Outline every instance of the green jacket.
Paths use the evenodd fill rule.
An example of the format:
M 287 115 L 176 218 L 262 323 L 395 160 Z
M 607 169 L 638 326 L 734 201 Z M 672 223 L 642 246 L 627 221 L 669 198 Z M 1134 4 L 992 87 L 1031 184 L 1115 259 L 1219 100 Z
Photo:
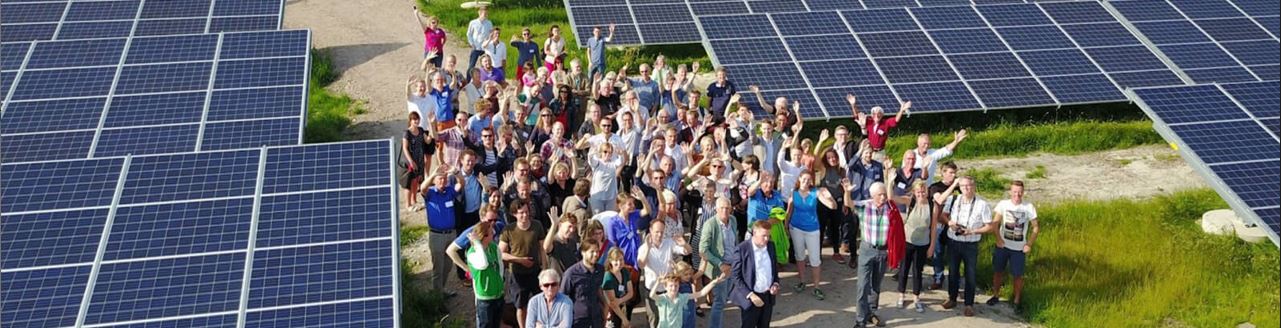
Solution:
M 720 222 L 718 218 L 713 217 L 704 221 L 700 231 L 698 249 L 703 259 L 709 263 L 704 269 L 704 275 L 712 279 L 716 278 L 721 274 L 720 267 L 723 264 L 731 264 L 725 263 L 724 254 L 727 251 L 724 246 L 724 233 Z M 730 236 L 737 236 L 736 227 L 732 220 L 728 226 L 731 231 Z

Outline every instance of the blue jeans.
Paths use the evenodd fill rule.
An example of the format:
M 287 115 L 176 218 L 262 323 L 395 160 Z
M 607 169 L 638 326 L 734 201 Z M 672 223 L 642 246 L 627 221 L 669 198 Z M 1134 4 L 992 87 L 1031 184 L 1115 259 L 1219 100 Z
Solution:
M 601 74 L 602 79 L 607 72 L 604 64 L 598 65 L 593 64 L 590 68 L 588 74 L 588 79 L 596 79 L 595 75 L 598 73 Z
M 501 324 L 501 320 L 504 303 L 504 299 L 501 298 L 493 300 L 476 300 L 476 328 L 499 328 Z
M 713 301 L 711 305 L 710 318 L 707 328 L 721 328 L 723 320 L 723 313 L 730 291 L 730 284 L 727 282 L 722 282 L 713 288 Z M 694 326 L 685 326 L 689 328 Z
M 473 72 L 479 57 L 485 54 L 483 50 L 471 50 L 469 57 L 469 61 L 466 74 L 468 81 L 472 76 Z
M 975 295 L 976 272 L 978 249 L 978 242 L 967 242 L 949 241 L 949 257 L 948 294 L 948 299 L 954 301 L 956 300 L 962 272 L 960 267 L 964 262 L 964 282 L 965 286 L 964 297 L 964 304 L 967 306 L 973 306 Z
M 857 281 L 856 288 L 857 310 L 856 318 L 857 322 L 864 323 L 874 314 L 878 307 L 880 287 L 887 267 L 886 261 L 888 256 L 886 249 L 877 249 L 866 243 L 859 243 L 857 250 Z
M 933 268 L 933 283 L 941 284 L 944 278 L 945 267 L 947 263 L 946 251 L 948 243 L 948 237 L 946 233 L 946 227 L 944 226 L 936 229 L 938 235 L 931 264 Z

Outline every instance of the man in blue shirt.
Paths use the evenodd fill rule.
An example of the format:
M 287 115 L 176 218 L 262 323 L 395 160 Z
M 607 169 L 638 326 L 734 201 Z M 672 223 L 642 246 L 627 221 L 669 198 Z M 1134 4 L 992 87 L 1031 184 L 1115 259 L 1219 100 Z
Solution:
M 749 225 L 757 221 L 769 219 L 769 214 L 773 208 L 786 208 L 786 205 L 781 194 L 774 189 L 775 181 L 773 176 L 768 173 L 763 172 L 759 180 L 749 187 L 747 191 L 749 195 L 747 216 L 748 216 L 747 224 Z
M 737 93 L 737 89 L 733 82 L 729 81 L 727 77 L 727 71 L 725 67 L 719 67 L 716 71 L 716 81 L 710 84 L 707 88 L 707 95 L 710 99 L 710 105 L 709 109 L 713 116 L 712 120 L 712 124 L 719 124 L 724 122 L 724 113 L 731 97 Z
M 432 287 L 440 291 L 445 291 L 445 285 L 449 268 L 445 252 L 450 242 L 454 237 L 456 226 L 454 201 L 458 192 L 462 191 L 464 183 L 460 175 L 453 187 L 449 185 L 449 176 L 454 174 L 446 164 L 442 163 L 432 177 L 430 187 L 424 185 L 422 194 L 425 206 L 427 223 L 430 231 L 427 237 L 429 245 L 429 256 L 433 267 L 432 274 Z
M 509 45 L 517 49 L 518 54 L 517 65 L 517 79 L 523 79 L 525 71 L 525 63 L 533 61 L 537 67 L 539 65 L 539 47 L 538 43 L 532 40 L 531 32 L 529 27 L 523 28 L 519 39 L 513 35 Z
M 651 76 L 651 67 L 647 64 L 641 64 L 639 68 L 640 77 L 630 79 L 629 84 L 631 89 L 635 92 L 641 108 L 640 110 L 645 110 L 647 114 L 643 114 L 643 117 L 649 117 L 648 113 L 651 112 L 661 103 L 660 98 L 661 92 L 657 81 L 653 80 Z
M 593 80 L 597 79 L 597 74 L 604 75 L 606 71 L 605 54 L 605 44 L 612 41 L 615 30 L 615 26 L 611 23 L 608 28 L 610 33 L 602 39 L 601 35 L 601 31 L 600 27 L 594 27 L 592 33 L 593 36 L 587 40 L 588 55 L 590 64 L 588 77 Z

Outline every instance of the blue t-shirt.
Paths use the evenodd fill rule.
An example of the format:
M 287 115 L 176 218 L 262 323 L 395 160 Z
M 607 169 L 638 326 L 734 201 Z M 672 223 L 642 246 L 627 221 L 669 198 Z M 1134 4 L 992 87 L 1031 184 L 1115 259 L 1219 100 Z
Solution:
M 593 66 L 605 66 L 605 38 L 592 37 L 587 40 L 587 46 L 591 53 L 590 64 Z
M 659 97 L 660 93 L 658 83 L 652 79 L 648 82 L 644 82 L 642 79 L 638 78 L 630 81 L 630 85 L 637 96 L 639 104 L 647 110 L 655 108 L 655 106 L 661 104 Z
M 794 191 L 793 200 L 793 210 L 790 223 L 792 227 L 805 232 L 811 232 L 819 230 L 819 224 L 816 211 L 817 207 L 817 189 L 811 189 L 806 197 L 802 197 L 799 191 Z
M 517 64 L 522 66 L 529 61 L 536 58 L 539 51 L 539 47 L 537 43 L 533 41 L 525 42 L 527 41 L 513 41 L 509 44 L 518 50 L 518 55 Z
M 497 131 L 499 126 L 494 124 L 494 116 L 487 116 L 477 115 L 471 117 L 468 122 L 468 129 L 473 141 L 479 141 L 480 136 L 484 128 L 492 126 L 494 131 Z
M 456 229 L 454 206 L 459 204 L 453 204 L 457 193 L 452 186 L 447 186 L 441 190 L 433 186 L 428 188 L 424 195 L 425 208 L 428 226 L 432 229 L 445 230 L 449 230 Z
M 434 89 L 430 90 L 429 89 L 428 100 L 433 102 L 435 106 L 436 116 L 438 122 L 449 122 L 454 120 L 455 112 L 453 107 L 452 100 L 455 95 L 453 90 L 446 86 L 442 90 L 438 91 Z
M 461 235 L 454 240 L 454 244 L 460 248 L 465 250 L 470 247 L 471 242 L 468 237 L 471 233 L 475 227 L 475 225 L 467 228 L 461 233 Z M 493 224 L 494 230 L 494 236 L 498 236 L 502 234 L 506 224 L 503 220 L 498 220 Z
M 603 216 L 601 220 L 605 228 L 606 239 L 610 246 L 619 248 L 623 252 L 625 264 L 636 267 L 639 248 L 642 242 L 642 238 L 638 232 L 637 226 L 639 222 L 649 216 L 642 217 L 638 211 L 632 211 L 624 221 L 619 214 Z
M 771 210 L 776 207 L 785 208 L 786 205 L 780 192 L 776 190 L 772 192 L 772 196 L 766 197 L 763 191 L 758 190 L 750 198 L 748 204 L 748 223 L 754 222 L 768 218 Z

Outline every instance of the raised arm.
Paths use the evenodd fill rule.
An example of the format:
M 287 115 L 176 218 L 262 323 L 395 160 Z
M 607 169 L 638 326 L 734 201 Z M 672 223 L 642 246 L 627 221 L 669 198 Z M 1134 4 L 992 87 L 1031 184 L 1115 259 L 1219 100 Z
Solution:
M 604 41 L 608 43 L 608 42 L 612 42 L 612 39 L 614 35 L 615 29 L 615 25 L 611 23 L 609 26 L 608 30 L 608 34 L 605 39 Z
M 771 102 L 767 102 L 763 96 L 758 86 L 754 85 L 749 85 L 749 90 L 754 93 L 759 105 L 768 113 L 772 115 L 775 114 L 776 109 Z
M 420 26 L 420 28 L 424 31 L 428 30 L 427 29 L 427 24 L 422 20 L 421 13 L 416 5 L 414 6 L 413 7 L 414 11 L 413 12 L 416 20 Z
M 559 222 L 560 216 L 558 212 L 558 208 L 553 206 L 550 209 L 548 213 L 551 223 L 542 242 L 543 254 L 550 254 L 554 245 L 554 240 L 560 226 Z
M 707 284 L 700 290 L 696 291 L 691 297 L 695 299 L 703 298 L 717 285 L 723 282 L 727 279 L 726 275 L 721 275 Z
M 908 112 L 911 106 L 911 101 L 907 101 L 902 103 L 900 108 L 898 112 L 895 117 L 895 121 L 900 123 L 903 118 L 904 114 Z
M 961 129 L 955 133 L 954 138 L 949 144 L 945 146 L 949 153 L 954 152 L 956 147 L 965 139 L 968 137 L 968 133 L 966 129 Z

